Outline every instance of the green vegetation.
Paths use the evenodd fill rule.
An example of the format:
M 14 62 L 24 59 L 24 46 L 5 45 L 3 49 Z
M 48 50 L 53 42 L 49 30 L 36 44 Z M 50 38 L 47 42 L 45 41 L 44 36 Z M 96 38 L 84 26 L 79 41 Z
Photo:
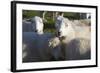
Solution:
M 56 24 L 52 21 L 53 22 L 45 22 L 44 25 L 44 32 L 50 32 L 54 33 L 55 31 L 55 25 L 53 24 Z
M 38 16 L 39 12 L 39 11 L 26 10 L 23 10 L 23 20 L 25 18 L 29 19 L 27 18 L 31 18 L 35 16 Z

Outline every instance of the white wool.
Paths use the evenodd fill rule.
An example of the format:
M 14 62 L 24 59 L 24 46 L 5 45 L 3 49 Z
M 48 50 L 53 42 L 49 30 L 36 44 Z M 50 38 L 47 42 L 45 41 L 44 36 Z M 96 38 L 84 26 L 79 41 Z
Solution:
M 52 47 L 53 48 L 59 45 L 60 43 L 60 41 L 58 37 L 55 37 L 49 40 L 49 47 Z

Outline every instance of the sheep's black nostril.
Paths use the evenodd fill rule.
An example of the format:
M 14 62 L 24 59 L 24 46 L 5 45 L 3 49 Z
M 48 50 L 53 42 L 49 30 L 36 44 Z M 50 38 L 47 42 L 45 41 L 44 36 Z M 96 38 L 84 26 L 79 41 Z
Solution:
M 63 40 L 66 38 L 66 37 L 63 36 L 58 39 Z
M 58 36 L 62 35 L 61 34 L 61 32 L 58 32 Z
M 37 32 L 37 30 L 34 31 Z

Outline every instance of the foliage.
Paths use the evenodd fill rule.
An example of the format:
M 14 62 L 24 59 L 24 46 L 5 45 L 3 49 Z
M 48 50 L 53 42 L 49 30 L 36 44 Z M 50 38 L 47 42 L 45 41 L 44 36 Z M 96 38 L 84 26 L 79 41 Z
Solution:
M 23 10 L 23 20 L 25 18 L 29 19 L 27 18 L 31 18 L 35 16 L 38 16 L 39 12 L 38 14 L 38 11 L 25 10 Z

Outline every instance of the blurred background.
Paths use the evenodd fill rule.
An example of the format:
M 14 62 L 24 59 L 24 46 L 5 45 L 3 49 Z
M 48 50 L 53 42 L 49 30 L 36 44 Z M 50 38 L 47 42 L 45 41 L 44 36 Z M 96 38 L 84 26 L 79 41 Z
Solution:
M 44 27 L 44 32 L 56 33 L 55 32 L 55 20 L 57 16 L 58 12 L 48 11 L 42 11 L 28 10 L 23 10 L 23 20 L 27 20 L 33 18 L 31 17 L 37 16 L 41 17 L 43 19 Z M 87 19 L 87 13 L 83 13 L 69 12 L 63 12 L 63 16 L 71 20 L 78 20 L 83 19 Z M 90 17 L 89 16 L 89 18 L 90 18 Z

